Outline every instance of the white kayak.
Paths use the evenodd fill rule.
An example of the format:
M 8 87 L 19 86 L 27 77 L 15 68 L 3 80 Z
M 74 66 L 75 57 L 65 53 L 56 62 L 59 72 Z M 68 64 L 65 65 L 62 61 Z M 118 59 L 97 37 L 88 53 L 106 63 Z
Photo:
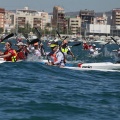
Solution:
M 5 62 L 3 58 L 0 58 L 0 64 L 6 62 L 6 60 Z
M 0 58 L 0 64 L 7 62 L 12 62 L 10 61 L 6 61 L 2 58 Z M 22 60 L 17 60 L 19 61 L 15 61 L 18 62 L 24 61 Z
M 99 63 L 80 63 L 79 62 L 78 67 L 70 67 L 72 66 L 68 63 L 64 68 L 66 68 L 76 70 L 103 70 L 101 71 L 105 70 L 103 71 L 110 70 L 120 70 L 120 64 L 119 63 L 105 62 L 101 62 Z M 42 60 L 39 62 L 44 64 L 49 61 L 46 60 Z
M 80 63 L 79 62 L 78 67 L 70 67 L 72 68 L 68 67 L 64 67 L 66 68 L 80 70 L 120 70 L 120 64 L 118 63 L 114 64 L 116 63 L 108 62 L 103 62 L 99 63 Z

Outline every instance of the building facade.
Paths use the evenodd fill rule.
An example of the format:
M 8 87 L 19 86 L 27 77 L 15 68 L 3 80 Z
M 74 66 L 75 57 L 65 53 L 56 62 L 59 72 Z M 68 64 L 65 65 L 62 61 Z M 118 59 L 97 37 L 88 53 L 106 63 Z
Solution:
M 29 10 L 28 7 L 24 7 L 26 8 L 20 10 L 16 10 L 16 24 L 20 26 L 20 27 L 24 27 L 26 25 L 24 24 L 29 24 L 31 28 L 36 27 L 41 27 L 39 28 L 44 29 L 46 24 L 48 21 L 48 13 L 46 12 L 39 12 L 35 10 Z
M 4 32 L 4 28 L 5 18 L 5 9 L 1 8 L 0 9 L 0 28 L 3 29 Z
M 80 33 L 81 24 L 81 20 L 80 17 L 76 16 L 78 17 L 70 18 L 69 17 L 68 29 L 70 29 L 72 34 L 76 34 L 75 35 L 79 33 Z
M 53 27 L 58 29 L 60 31 L 66 31 L 67 25 L 66 27 L 67 23 L 67 20 L 65 18 L 65 12 L 63 8 L 59 6 L 54 6 L 53 11 L 53 16 L 52 25 Z

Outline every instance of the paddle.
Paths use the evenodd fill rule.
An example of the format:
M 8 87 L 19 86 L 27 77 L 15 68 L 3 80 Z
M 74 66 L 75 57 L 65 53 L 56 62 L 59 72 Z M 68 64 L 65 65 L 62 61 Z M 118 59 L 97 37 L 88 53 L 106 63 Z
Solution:
M 120 46 L 117 42 L 117 40 L 115 40 L 112 36 L 111 39 L 119 46 Z
M 62 39 L 58 31 L 56 29 L 56 34 L 57 32 L 58 36 L 62 41 Z
M 6 37 L 1 40 L 1 42 L 2 42 L 7 39 L 14 36 L 14 34 L 12 33 L 6 36 Z
M 35 31 L 36 35 L 40 42 L 41 43 L 42 43 L 41 39 L 42 35 L 40 31 L 39 31 L 37 27 L 35 27 Z M 41 53 L 46 56 L 46 54 L 44 46 L 42 44 L 41 49 Z
M 41 36 L 42 36 L 40 31 L 39 31 L 37 27 L 35 27 L 35 32 L 38 39 L 40 39 L 40 43 L 41 41 Z
M 36 39 L 34 39 L 28 42 L 29 44 L 33 44 L 40 41 L 39 40 L 38 38 Z

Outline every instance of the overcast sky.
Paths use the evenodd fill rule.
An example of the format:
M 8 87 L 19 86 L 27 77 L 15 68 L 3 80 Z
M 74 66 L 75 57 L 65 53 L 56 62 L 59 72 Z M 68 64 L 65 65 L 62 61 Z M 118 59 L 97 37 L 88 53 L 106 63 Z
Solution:
M 120 0 L 0 0 L 0 8 L 5 8 L 7 10 L 11 10 L 22 9 L 26 6 L 30 8 L 28 9 L 39 10 L 39 11 L 43 10 L 49 13 L 53 11 L 53 7 L 57 5 L 58 5 L 64 8 L 65 12 L 79 11 L 82 10 L 86 9 L 90 10 L 94 10 L 96 12 L 102 12 L 112 10 L 114 8 L 120 8 Z

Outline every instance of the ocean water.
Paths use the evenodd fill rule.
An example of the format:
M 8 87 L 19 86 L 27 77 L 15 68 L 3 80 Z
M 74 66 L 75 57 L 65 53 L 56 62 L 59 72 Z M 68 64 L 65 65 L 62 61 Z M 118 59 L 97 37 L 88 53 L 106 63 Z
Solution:
M 0 120 L 120 120 L 120 71 L 86 71 L 72 70 L 50 66 L 45 65 L 35 61 L 23 61 L 25 62 L 8 63 L 4 63 L 0 64 Z M 91 62 L 110 61 L 114 62 L 115 59 L 110 50 L 113 48 L 116 48 L 116 46 L 108 45 L 104 50 L 104 54 L 97 58 L 91 58 L 87 56 L 87 52 L 82 50 L 81 46 L 77 46 L 72 48 L 73 51 L 76 57 L 76 61 L 72 62 L 76 63 L 79 61 Z

